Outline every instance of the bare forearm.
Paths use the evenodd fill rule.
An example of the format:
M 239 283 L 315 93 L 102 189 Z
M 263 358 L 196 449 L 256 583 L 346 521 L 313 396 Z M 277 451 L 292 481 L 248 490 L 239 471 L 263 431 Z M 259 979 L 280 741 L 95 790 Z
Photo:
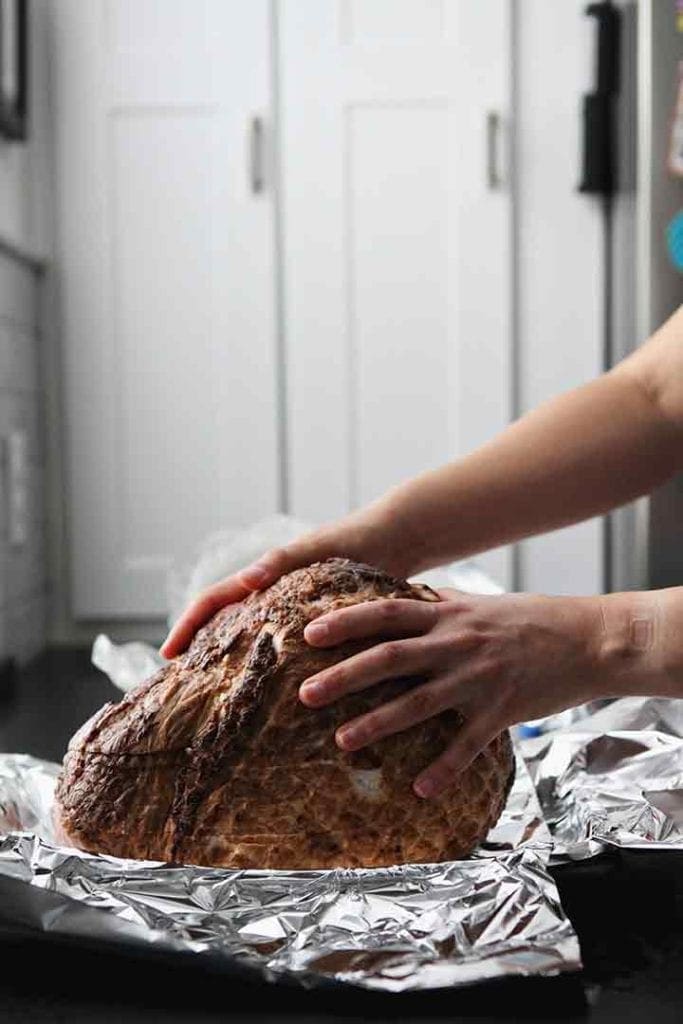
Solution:
M 629 374 L 616 371 L 551 401 L 528 414 L 489 443 L 458 462 L 424 474 L 394 489 L 377 504 L 375 510 L 406 536 L 407 571 L 414 572 L 451 558 L 462 557 L 528 536 L 573 523 L 618 506 L 652 489 L 682 465 L 683 430 L 664 414 Z
M 437 564 L 588 518 L 624 503 L 652 489 L 683 465 L 683 306 L 646 344 L 607 375 L 541 406 L 466 458 L 408 481 L 364 509 L 307 534 L 283 548 L 269 551 L 258 561 L 206 591 L 183 613 L 162 650 L 170 658 L 183 651 L 198 628 L 218 609 L 274 582 L 281 574 L 330 556 L 343 556 L 377 565 L 404 577 Z

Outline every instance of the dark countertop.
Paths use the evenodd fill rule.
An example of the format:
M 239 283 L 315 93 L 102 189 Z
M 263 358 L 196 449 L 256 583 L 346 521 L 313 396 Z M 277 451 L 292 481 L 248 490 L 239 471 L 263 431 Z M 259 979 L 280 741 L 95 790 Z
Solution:
M 554 869 L 562 901 L 580 937 L 585 965 L 584 977 L 509 982 L 470 989 L 392 996 L 340 991 L 310 991 L 253 981 L 198 966 L 194 957 L 179 957 L 171 964 L 151 951 L 147 956 L 103 946 L 86 949 L 80 941 L 62 939 L 21 926 L 13 913 L 11 884 L 0 886 L 0 1018 L 3 1022 L 144 1022 L 161 1021 L 203 1024 L 228 1018 L 261 1022 L 395 1020 L 415 1023 L 436 1018 L 478 1022 L 522 1019 L 606 1022 L 679 1021 L 683 1016 L 683 854 L 634 852 L 612 855 Z M 90 664 L 86 651 L 52 651 L 40 658 L 16 677 L 13 687 L 0 695 L 0 750 L 28 753 L 58 761 L 72 732 L 106 700 L 117 698 L 117 690 Z

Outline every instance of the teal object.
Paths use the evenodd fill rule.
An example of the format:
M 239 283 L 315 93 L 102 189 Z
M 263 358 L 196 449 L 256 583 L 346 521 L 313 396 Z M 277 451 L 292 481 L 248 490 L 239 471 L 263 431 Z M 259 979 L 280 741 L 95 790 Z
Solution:
M 683 210 L 681 210 L 671 220 L 666 229 L 666 235 L 667 247 L 670 259 L 677 270 L 683 273 Z

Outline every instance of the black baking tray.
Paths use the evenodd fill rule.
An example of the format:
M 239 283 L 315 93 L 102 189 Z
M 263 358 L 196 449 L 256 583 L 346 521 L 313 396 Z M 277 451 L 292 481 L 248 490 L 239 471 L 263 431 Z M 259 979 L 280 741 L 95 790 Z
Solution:
M 398 994 L 361 991 L 332 980 L 308 990 L 286 978 L 268 982 L 257 968 L 237 959 L 208 952 L 196 953 L 165 948 L 117 931 L 116 917 L 103 910 L 87 907 L 59 894 L 43 891 L 18 880 L 0 876 L 0 962 L 6 977 L 9 960 L 13 957 L 25 964 L 30 960 L 35 978 L 52 991 L 72 991 L 74 963 L 78 964 L 77 990 L 81 998 L 111 990 L 114 978 L 118 1000 L 128 991 L 135 1006 L 145 999 L 156 1005 L 160 992 L 175 1008 L 184 1005 L 193 1010 L 223 1006 L 228 995 L 232 1007 L 236 999 L 260 1013 L 295 1013 L 310 1012 L 395 1018 L 398 1010 L 403 1017 L 488 1015 L 494 1018 L 531 1017 L 536 1019 L 581 1014 L 585 1008 L 584 989 L 577 974 L 547 978 L 509 979 L 470 986 Z M 84 922 L 95 922 L 91 937 L 83 934 Z
M 8 878 L 0 878 L 0 1007 L 3 994 L 28 985 L 31 994 L 67 1005 L 89 1001 L 91 1020 L 98 1020 L 92 1007 L 104 999 L 107 1008 L 118 1007 L 121 1020 L 136 1012 L 187 1014 L 186 1020 L 200 1021 L 205 1014 L 218 1013 L 234 1017 L 237 1010 L 247 1008 L 249 1019 L 384 1019 L 418 1020 L 447 1017 L 454 1020 L 588 1020 L 596 1022 L 679 1021 L 683 1004 L 683 859 L 680 854 L 615 851 L 590 861 L 564 865 L 553 870 L 565 906 L 579 934 L 585 965 L 584 974 L 498 981 L 462 988 L 395 994 L 352 990 L 333 981 L 309 991 L 286 981 L 266 982 L 257 969 L 243 962 L 214 954 L 168 950 L 117 932 L 113 915 L 90 908 L 83 909 L 102 918 L 97 933 L 88 938 L 62 927 L 64 904 L 76 902 Z

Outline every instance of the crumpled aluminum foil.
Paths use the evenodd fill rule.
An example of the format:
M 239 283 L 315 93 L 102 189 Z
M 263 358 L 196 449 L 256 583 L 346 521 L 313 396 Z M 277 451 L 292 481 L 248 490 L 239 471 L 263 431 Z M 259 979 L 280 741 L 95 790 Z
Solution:
M 137 861 L 94 855 L 55 845 L 50 817 L 57 766 L 22 755 L 0 755 L 0 873 L 52 893 L 51 908 L 42 915 L 28 899 L 24 915 L 38 928 L 81 936 L 87 940 L 99 936 L 153 945 L 157 948 L 226 957 L 225 963 L 255 969 L 267 980 L 285 979 L 309 986 L 340 982 L 364 988 L 394 992 L 462 985 L 501 977 L 556 974 L 581 968 L 578 942 L 547 868 L 551 842 L 528 773 L 518 757 L 517 777 L 501 819 L 477 854 L 469 860 L 433 865 L 408 865 L 384 869 L 289 872 L 235 871 Z
M 552 862 L 591 857 L 609 847 L 683 850 L 683 701 L 659 698 L 627 698 L 615 702 L 578 721 L 571 727 L 521 741 L 520 746 L 536 788 L 543 812 L 553 838 Z

